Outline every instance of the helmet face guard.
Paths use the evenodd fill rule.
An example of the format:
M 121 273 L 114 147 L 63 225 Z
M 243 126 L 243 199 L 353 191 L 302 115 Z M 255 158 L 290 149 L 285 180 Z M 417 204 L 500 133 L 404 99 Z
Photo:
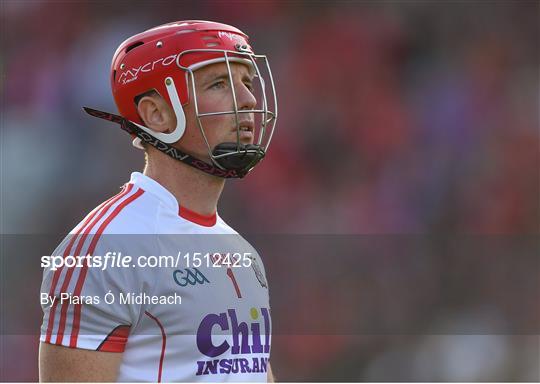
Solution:
M 238 45 L 239 52 L 211 49 L 197 49 L 185 51 L 177 56 L 177 65 L 180 69 L 184 70 L 189 78 L 191 98 L 194 105 L 197 123 L 208 149 L 208 153 L 213 165 L 223 170 L 236 170 L 247 173 L 259 162 L 264 158 L 272 138 L 277 118 L 277 99 L 271 70 L 266 56 L 252 54 Z M 199 112 L 199 102 L 197 97 L 195 71 L 208 65 L 224 62 L 227 69 L 230 87 L 233 110 L 223 111 L 215 111 L 203 113 Z M 231 69 L 231 62 L 238 62 L 249 67 L 254 77 L 253 93 L 257 101 L 255 109 L 239 109 Z M 211 149 L 204 127 L 204 117 L 233 114 L 236 125 L 236 142 L 220 143 Z M 242 144 L 240 138 L 241 126 L 240 114 L 251 114 L 254 118 L 254 144 Z M 205 54 L 220 55 L 217 57 L 186 67 L 181 64 L 184 55 L 197 54 Z M 265 77 L 269 79 L 269 85 L 266 84 Z M 264 63 L 261 69 L 257 63 Z M 267 89 L 270 93 L 270 98 L 267 94 Z
M 135 137 L 134 145 L 142 149 L 141 141 L 176 159 L 207 173 L 224 178 L 242 178 L 265 156 L 272 138 L 277 118 L 277 100 L 273 78 L 266 56 L 254 54 L 244 33 L 229 25 L 205 21 L 180 21 L 159 26 L 129 38 L 121 44 L 114 55 L 111 70 L 111 83 L 115 100 L 121 116 L 84 108 L 89 114 L 119 123 L 121 127 Z M 215 63 L 225 63 L 230 85 L 232 105 L 230 110 L 201 112 L 199 100 L 197 96 L 195 72 L 199 69 Z M 145 126 L 138 113 L 135 98 L 150 90 L 156 90 L 173 109 L 177 119 L 176 129 L 170 133 L 158 133 Z M 193 103 L 197 125 L 206 145 L 211 163 L 196 158 L 171 145 L 179 141 L 185 132 L 186 122 L 183 105 Z M 240 63 L 248 66 L 253 77 L 253 94 L 257 102 L 253 110 L 239 109 L 230 63 Z M 205 119 L 218 115 L 233 115 L 236 123 L 236 141 L 220 143 L 211 148 L 205 128 Z M 241 116 L 246 113 L 254 117 L 253 144 L 242 144 L 241 139 Z

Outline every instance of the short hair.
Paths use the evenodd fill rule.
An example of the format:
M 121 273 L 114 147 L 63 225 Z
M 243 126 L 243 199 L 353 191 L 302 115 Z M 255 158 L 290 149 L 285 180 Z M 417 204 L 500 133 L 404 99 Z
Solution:
M 154 88 L 143 93 L 136 96 L 135 95 L 134 101 L 136 106 L 138 106 L 139 103 L 142 98 L 146 96 L 160 96 L 160 95 Z

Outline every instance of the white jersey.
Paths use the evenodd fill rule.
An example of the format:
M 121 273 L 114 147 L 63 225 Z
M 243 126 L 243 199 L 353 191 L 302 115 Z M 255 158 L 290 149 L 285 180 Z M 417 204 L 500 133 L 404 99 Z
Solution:
M 218 216 L 203 217 L 180 207 L 175 197 L 157 182 L 139 173 L 133 173 L 130 181 L 121 192 L 96 208 L 68 235 L 53 254 L 63 256 L 89 255 L 80 266 L 45 269 L 41 291 L 50 301 L 43 305 L 44 316 L 40 341 L 69 347 L 123 353 L 118 381 L 266 381 L 271 341 L 271 324 L 268 290 L 263 263 L 254 249 Z M 152 256 L 155 263 L 159 256 L 166 256 L 176 264 L 149 268 Z M 102 268 L 107 252 L 111 256 L 117 256 L 117 264 Z M 126 260 L 126 254 L 132 257 L 131 263 L 120 265 L 119 259 Z M 88 265 L 88 261 L 97 261 L 101 255 L 102 264 Z

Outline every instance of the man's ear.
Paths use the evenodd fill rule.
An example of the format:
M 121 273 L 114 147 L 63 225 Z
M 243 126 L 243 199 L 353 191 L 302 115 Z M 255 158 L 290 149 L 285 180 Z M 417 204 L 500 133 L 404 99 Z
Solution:
M 144 123 L 144 125 L 159 133 L 170 133 L 176 128 L 176 117 L 173 110 L 160 95 L 149 95 L 141 98 L 138 103 L 137 108 L 139 114 Z

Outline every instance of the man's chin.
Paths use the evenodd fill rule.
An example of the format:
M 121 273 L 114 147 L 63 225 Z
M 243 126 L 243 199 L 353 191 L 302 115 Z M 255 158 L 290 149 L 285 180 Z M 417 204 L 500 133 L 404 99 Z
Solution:
M 254 141 L 252 137 L 251 139 L 242 140 L 241 138 L 240 143 L 244 145 L 249 145 L 253 144 Z

